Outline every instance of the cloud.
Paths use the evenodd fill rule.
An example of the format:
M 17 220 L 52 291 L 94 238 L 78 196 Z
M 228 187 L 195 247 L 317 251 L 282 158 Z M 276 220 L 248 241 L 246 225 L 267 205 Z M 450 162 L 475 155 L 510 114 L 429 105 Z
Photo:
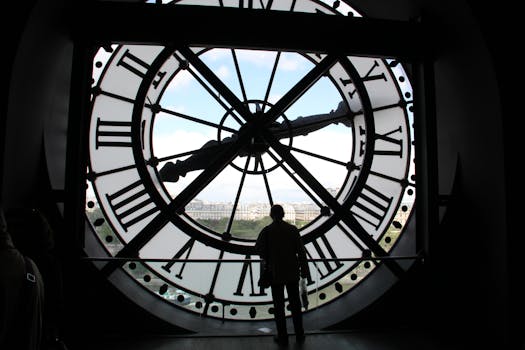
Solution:
M 206 51 L 203 55 L 206 59 L 206 60 L 215 61 L 221 60 L 225 58 L 226 57 L 231 57 L 231 51 L 230 49 L 220 48 L 216 48 L 211 50 Z
M 256 50 L 240 49 L 235 49 L 236 56 L 239 62 L 250 63 L 260 67 L 273 67 L 277 55 L 277 51 Z M 296 70 L 302 67 L 306 61 L 305 57 L 299 54 L 292 52 L 282 52 L 281 57 L 280 55 L 278 69 L 280 70 L 291 71 Z M 203 59 L 208 62 L 215 62 L 224 60 L 228 58 L 233 59 L 231 49 L 226 49 L 216 48 L 205 52 L 202 56 Z
M 193 80 L 194 79 L 192 75 L 186 70 L 182 70 L 175 76 L 169 84 L 167 89 L 168 93 L 170 91 L 174 91 L 179 90 L 188 86 Z
M 295 71 L 301 68 L 304 64 L 304 59 L 303 57 L 298 55 L 299 54 L 293 54 L 287 53 L 289 54 L 285 54 L 281 55 L 278 67 L 279 70 L 288 71 Z
M 216 69 L 214 73 L 221 79 L 225 79 L 229 78 L 230 75 L 230 71 L 228 67 L 224 65 L 223 65 Z
M 243 61 L 251 63 L 257 66 L 265 66 L 263 67 L 273 66 L 276 56 L 276 52 L 267 51 L 259 50 L 236 50 L 237 58 L 238 56 L 239 61 Z
M 248 50 L 237 50 L 237 56 L 239 60 L 253 64 L 260 67 L 264 67 L 268 68 L 273 67 L 276 59 L 277 53 L 276 51 Z M 306 62 L 306 58 L 299 54 L 290 52 L 285 52 L 280 55 L 277 69 L 284 71 L 295 71 L 304 67 Z
M 282 94 L 271 94 L 268 99 L 268 103 L 269 102 L 273 104 L 277 103 L 283 96 Z

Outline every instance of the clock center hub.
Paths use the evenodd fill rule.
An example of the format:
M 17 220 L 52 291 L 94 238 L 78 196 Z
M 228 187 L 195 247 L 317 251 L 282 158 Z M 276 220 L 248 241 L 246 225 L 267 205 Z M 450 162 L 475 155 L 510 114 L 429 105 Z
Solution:
M 249 142 L 245 146 L 240 149 L 239 156 L 244 157 L 249 155 L 253 157 L 261 156 L 267 152 L 269 148 L 269 146 L 262 136 L 259 135 L 258 131 L 262 127 L 260 122 L 263 117 L 262 113 L 257 112 L 254 115 L 255 120 L 249 123 L 244 124 L 240 129 L 239 132 L 241 134 L 251 125 L 256 129 L 251 136 Z M 253 123 L 257 123 L 254 126 Z
M 236 134 L 230 137 L 235 138 L 240 135 L 247 133 L 249 138 L 245 144 L 239 148 L 238 157 L 229 164 L 239 171 L 254 175 L 267 174 L 280 167 L 283 160 L 276 158 L 275 154 L 272 155 L 271 146 L 263 136 L 263 130 L 268 131 L 280 142 L 292 148 L 293 136 L 290 122 L 284 113 L 279 116 L 276 120 L 268 124 L 265 119 L 267 117 L 266 112 L 274 106 L 271 103 L 260 100 L 250 100 L 245 103 L 250 108 L 251 116 L 247 120 L 238 130 Z M 222 118 L 220 122 L 221 126 L 231 124 L 234 119 L 234 114 L 233 109 L 228 111 Z M 217 141 L 220 143 L 227 138 L 222 135 L 222 128 L 218 129 Z M 249 155 L 250 162 L 247 168 L 246 159 Z

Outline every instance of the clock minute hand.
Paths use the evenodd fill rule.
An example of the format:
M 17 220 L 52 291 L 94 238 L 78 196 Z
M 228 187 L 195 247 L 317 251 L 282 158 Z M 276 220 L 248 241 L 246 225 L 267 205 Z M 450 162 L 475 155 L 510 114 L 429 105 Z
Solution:
M 316 131 L 332 124 L 337 124 L 341 123 L 351 128 L 354 114 L 350 111 L 342 100 L 338 105 L 337 109 L 325 114 L 320 114 L 303 117 L 299 117 L 289 122 L 283 122 L 271 127 L 270 130 L 275 137 L 279 139 L 296 136 L 305 136 L 312 132 Z

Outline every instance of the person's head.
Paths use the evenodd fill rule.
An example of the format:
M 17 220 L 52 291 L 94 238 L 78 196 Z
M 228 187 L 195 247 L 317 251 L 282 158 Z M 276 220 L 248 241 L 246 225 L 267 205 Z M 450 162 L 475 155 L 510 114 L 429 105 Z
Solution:
M 283 207 L 280 205 L 276 204 L 271 207 L 270 213 L 270 217 L 271 217 L 273 221 L 282 221 L 285 215 Z

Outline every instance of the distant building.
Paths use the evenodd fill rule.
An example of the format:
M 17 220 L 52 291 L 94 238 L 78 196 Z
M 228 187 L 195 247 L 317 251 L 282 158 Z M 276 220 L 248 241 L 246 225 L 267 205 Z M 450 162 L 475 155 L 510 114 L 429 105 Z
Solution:
M 210 203 L 197 199 L 195 199 L 186 206 L 185 211 L 188 215 L 194 219 L 211 220 L 218 220 L 230 217 L 233 207 L 232 203 Z
M 311 221 L 317 217 L 320 213 L 320 208 L 316 205 L 312 203 L 299 203 L 295 204 L 292 204 L 295 212 L 295 218 L 296 220 L 305 221 Z
M 195 199 L 188 204 L 185 209 L 186 214 L 187 214 L 194 219 L 209 220 L 218 220 L 231 217 L 233 209 L 233 203 L 227 203 L 207 202 L 197 199 Z M 250 203 L 246 204 L 238 204 L 235 213 L 235 220 L 259 220 L 265 217 L 269 216 L 270 209 L 270 205 L 266 203 Z M 284 203 L 286 204 L 282 204 L 285 211 L 285 220 L 294 224 L 296 220 L 296 211 L 293 205 Z

